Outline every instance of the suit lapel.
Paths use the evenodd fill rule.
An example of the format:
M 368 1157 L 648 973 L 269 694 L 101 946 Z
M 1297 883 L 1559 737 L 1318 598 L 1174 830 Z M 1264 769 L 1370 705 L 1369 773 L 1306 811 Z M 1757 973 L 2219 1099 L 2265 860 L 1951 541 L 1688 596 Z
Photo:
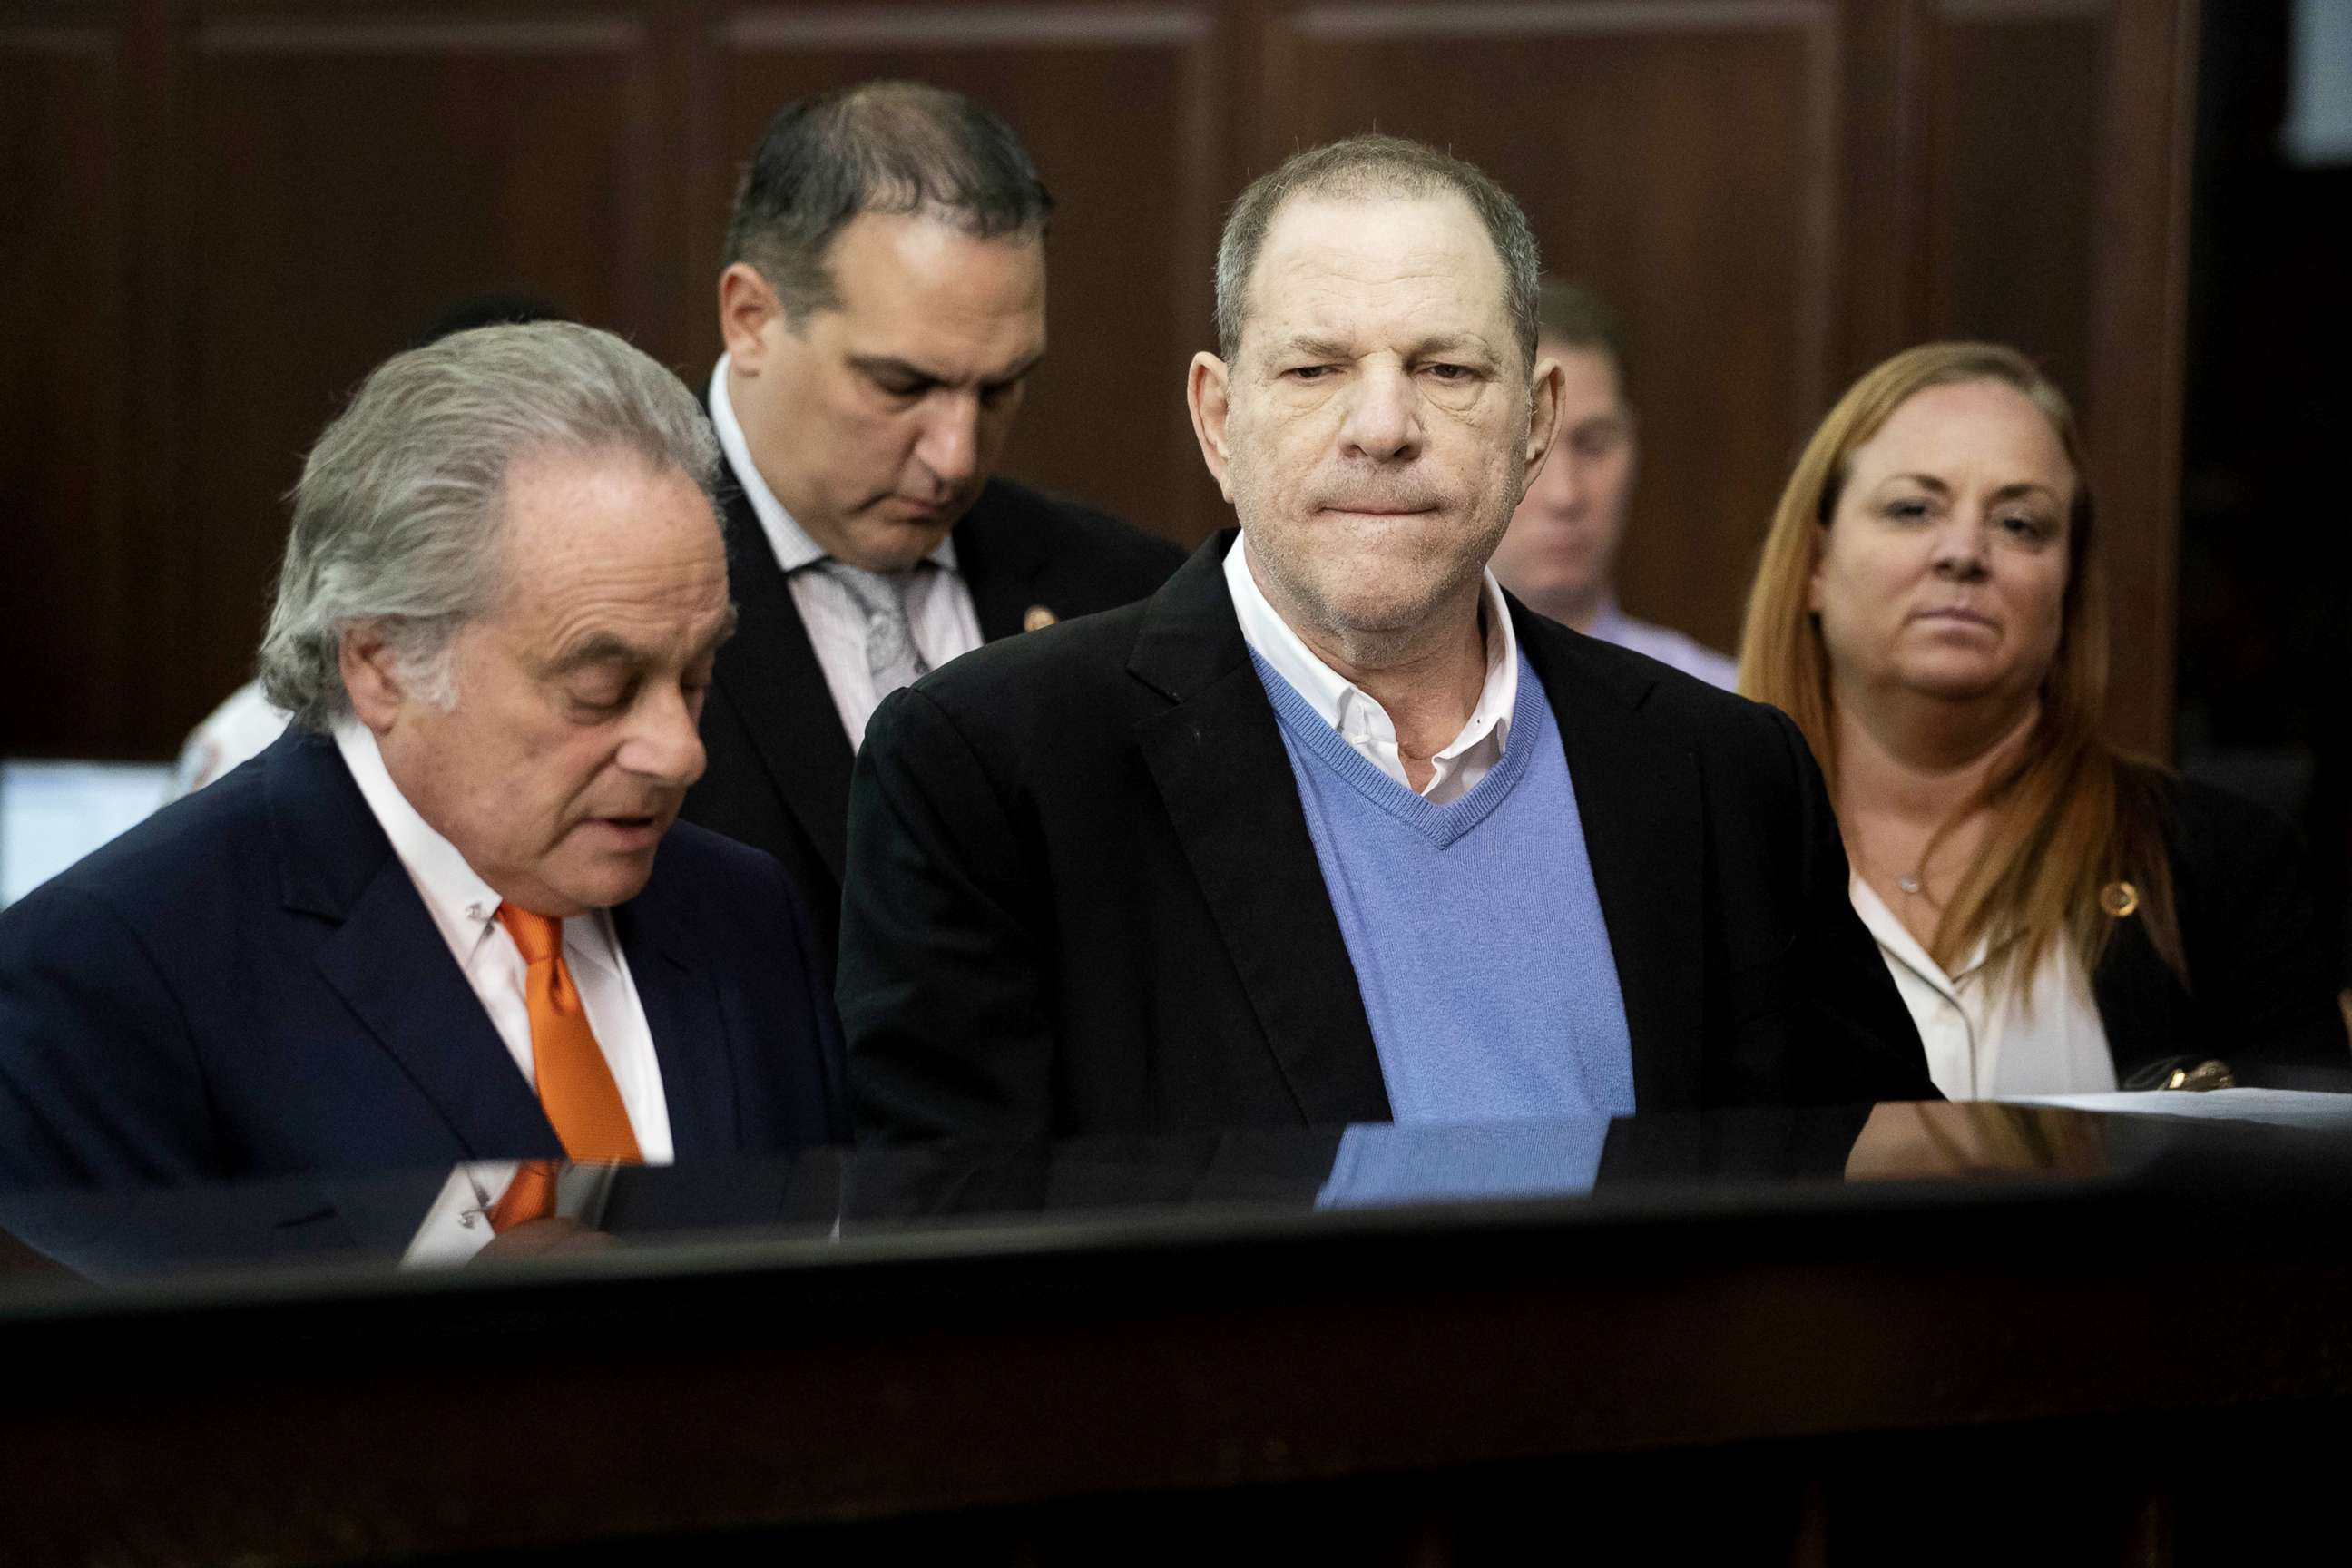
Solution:
M 1514 624 L 1558 722 L 1624 1003 L 1631 1038 L 1637 1108 L 1644 1111 L 1697 1105 L 1701 1093 L 1703 1011 L 1703 824 L 1696 761 L 1686 751 L 1654 738 L 1638 712 L 1653 681 L 1591 658 L 1586 640 L 1513 602 Z
M 1391 1110 L 1355 973 L 1320 872 L 1274 713 L 1250 660 L 1223 580 L 1223 557 L 1234 536 L 1230 531 L 1203 545 L 1152 600 L 1129 669 L 1172 705 L 1137 726 L 1138 740 L 1180 841 L 1276 1060 L 1306 1121 L 1316 1125 L 1389 1119 Z
M 322 974 L 457 1131 L 470 1155 L 562 1158 L 563 1149 L 533 1093 L 454 961 L 396 858 L 387 856 L 382 871 L 318 955 Z
M 957 567 L 971 593 L 983 641 L 996 641 L 1025 631 L 1024 617 L 1030 607 L 1041 601 L 1035 586 L 1046 559 L 1035 529 L 1022 526 L 1022 520 L 1009 514 L 1004 490 L 992 480 L 953 531 Z
M 770 777 L 837 881 L 843 872 L 853 751 L 786 578 L 752 508 L 730 473 L 724 489 L 730 587 L 740 614 L 739 630 L 719 654 L 714 676 L 715 696 L 733 708 Z
M 524 1077 L 519 1072 L 330 740 L 293 731 L 271 749 L 269 792 L 287 906 L 339 921 L 315 960 L 322 975 L 454 1130 L 462 1146 L 474 1157 L 562 1157 L 562 1146 Z
M 737 1063 L 711 970 L 697 963 L 692 947 L 667 911 L 658 860 L 653 882 L 635 900 L 613 910 L 614 930 L 647 1019 L 659 1068 L 676 1156 L 681 1161 L 740 1151 L 745 1146 L 736 1079 L 746 1064 Z

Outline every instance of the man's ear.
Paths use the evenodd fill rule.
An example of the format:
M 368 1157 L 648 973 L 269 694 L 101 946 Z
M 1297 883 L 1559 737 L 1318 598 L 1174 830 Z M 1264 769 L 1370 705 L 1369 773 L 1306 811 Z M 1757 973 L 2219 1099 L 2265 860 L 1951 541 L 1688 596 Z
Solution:
M 1229 368 L 1222 359 L 1204 351 L 1194 354 L 1188 370 L 1187 402 L 1195 433 L 1207 468 L 1219 485 L 1223 500 L 1230 505 L 1234 499 L 1230 477 L 1226 429 L 1229 408 Z
M 787 323 L 782 302 L 764 277 L 751 264 L 740 261 L 729 265 L 722 272 L 718 284 L 719 323 L 725 349 L 738 367 L 755 371 L 767 352 L 767 328 L 772 323 Z
M 400 664 L 380 622 L 368 622 L 343 631 L 339 647 L 339 671 L 357 718 L 379 738 L 391 729 L 408 700 Z
M 1546 357 L 1538 360 L 1531 375 L 1529 420 L 1522 457 L 1521 498 L 1536 480 L 1558 436 L 1561 417 L 1564 373 L 1557 358 Z

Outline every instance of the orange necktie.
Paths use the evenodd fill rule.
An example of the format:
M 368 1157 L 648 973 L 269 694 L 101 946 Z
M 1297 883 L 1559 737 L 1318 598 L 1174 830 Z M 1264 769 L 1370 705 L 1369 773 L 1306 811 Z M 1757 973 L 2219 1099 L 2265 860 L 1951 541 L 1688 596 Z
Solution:
M 576 988 L 562 956 L 562 921 L 501 902 L 496 914 L 528 963 L 526 994 L 538 1090 L 542 1106 L 570 1160 L 635 1163 L 642 1157 L 625 1106 L 606 1060 L 594 1037 Z
M 557 1179 L 562 1165 L 557 1161 L 535 1160 L 520 1162 L 505 1192 L 488 1210 L 492 1233 L 501 1234 L 520 1223 L 551 1217 L 557 1212 Z

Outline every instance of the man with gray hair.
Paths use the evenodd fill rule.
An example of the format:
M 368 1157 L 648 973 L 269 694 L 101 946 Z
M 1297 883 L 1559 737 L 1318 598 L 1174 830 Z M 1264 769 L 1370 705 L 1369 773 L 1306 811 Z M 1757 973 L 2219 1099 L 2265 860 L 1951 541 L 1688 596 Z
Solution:
M 308 456 L 260 665 L 264 687 L 293 727 L 257 760 L 145 823 L 0 915 L 0 1184 L 215 1179 L 467 1162 L 470 1183 L 457 1213 L 499 1226 L 554 1213 L 553 1161 L 647 1162 L 821 1143 L 835 1133 L 837 1040 L 794 897 L 770 857 L 673 821 L 704 760 L 696 725 L 714 657 L 733 621 L 712 488 L 718 454 L 700 410 L 675 376 L 610 333 L 541 322 L 463 332 L 384 363 Z
M 1298 154 L 1244 192 L 1228 220 L 1217 268 L 1218 352 L 1194 357 L 1186 390 L 1202 456 L 1239 517 L 1149 601 L 974 654 L 885 701 L 870 723 L 853 792 L 839 1000 L 858 1136 L 898 1141 L 978 1131 L 1024 1135 L 1378 1121 L 1444 1122 L 1933 1096 L 1916 1035 L 1846 896 L 1847 867 L 1818 769 L 1785 717 L 1528 613 L 1496 585 L 1486 563 L 1558 435 L 1561 370 L 1537 353 L 1537 245 L 1517 204 L 1478 170 L 1419 143 L 1367 135 Z
M 851 764 L 872 708 L 892 689 L 982 644 L 1149 595 L 1181 561 L 1180 550 L 1091 509 L 992 475 L 1045 346 L 1045 231 L 1053 203 L 1026 150 L 1003 118 L 967 96 L 917 82 L 876 80 L 791 103 L 773 118 L 741 182 L 717 293 L 725 353 L 711 374 L 707 401 L 726 459 L 730 563 L 743 626 L 719 660 L 703 729 L 710 766 L 687 802 L 688 818 L 774 854 L 803 893 L 828 974 L 835 941 Z

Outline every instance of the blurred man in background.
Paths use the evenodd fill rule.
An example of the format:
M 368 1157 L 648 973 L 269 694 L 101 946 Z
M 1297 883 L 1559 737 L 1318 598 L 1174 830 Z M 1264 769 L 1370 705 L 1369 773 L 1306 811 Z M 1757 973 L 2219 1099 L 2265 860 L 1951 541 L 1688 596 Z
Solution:
M 1618 605 L 1613 580 L 1638 468 L 1638 442 L 1618 317 L 1603 299 L 1580 286 L 1547 278 L 1539 293 L 1539 353 L 1560 363 L 1563 377 L 1561 434 L 1542 471 L 1518 507 L 1491 566 L 1501 584 L 1538 611 L 1590 636 L 1635 650 L 1727 690 L 1736 688 L 1736 662 L 1678 631 L 1628 617 Z

